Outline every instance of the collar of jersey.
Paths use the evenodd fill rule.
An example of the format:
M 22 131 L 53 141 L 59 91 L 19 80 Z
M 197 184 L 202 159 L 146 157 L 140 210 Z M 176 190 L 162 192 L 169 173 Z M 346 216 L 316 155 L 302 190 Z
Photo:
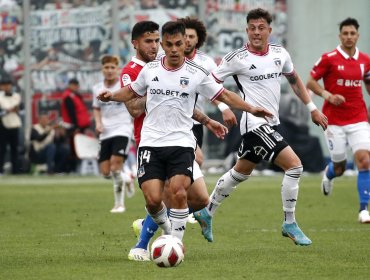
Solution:
M 194 49 L 193 53 L 191 58 L 187 58 L 190 60 L 194 60 L 195 57 L 197 53 L 197 49 Z
M 268 54 L 269 52 L 270 43 L 269 45 L 268 43 L 267 50 L 264 52 L 253 51 L 249 48 L 249 44 L 248 42 L 245 46 L 248 51 L 253 54 L 259 56 L 264 56 Z
M 164 69 L 168 71 L 172 71 L 173 72 L 178 70 L 182 68 L 185 63 L 185 62 L 187 59 L 188 58 L 184 57 L 184 61 L 183 62 L 179 67 L 175 68 L 170 68 L 166 67 L 164 61 L 166 57 L 167 56 L 163 56 L 161 59 L 161 63 Z
M 130 59 L 135 63 L 143 67 L 143 65 L 144 67 L 146 63 L 144 61 L 140 60 L 135 56 Z
M 341 49 L 340 45 L 337 46 L 337 51 L 341 53 L 344 58 L 347 59 L 353 58 L 353 59 L 357 60 L 359 56 L 359 51 L 357 47 L 356 46 L 355 55 L 354 53 L 353 57 L 351 57 L 345 52 Z

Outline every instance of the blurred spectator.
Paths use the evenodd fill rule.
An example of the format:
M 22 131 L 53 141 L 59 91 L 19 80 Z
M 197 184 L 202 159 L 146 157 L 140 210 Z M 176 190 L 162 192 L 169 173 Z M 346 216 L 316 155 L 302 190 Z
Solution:
M 31 163 L 38 164 L 46 164 L 48 174 L 59 173 L 67 171 L 64 169 L 67 161 L 67 158 L 70 152 L 69 146 L 66 141 L 64 128 L 61 128 L 56 125 L 51 125 L 47 113 L 42 113 L 39 117 L 39 122 L 32 126 L 30 141 L 31 139 L 31 144 L 29 156 Z
M 88 109 L 85 104 L 82 96 L 79 92 L 79 80 L 72 78 L 74 79 L 69 80 L 67 89 L 64 92 L 62 98 L 61 113 L 63 121 L 64 126 L 71 132 L 77 133 L 78 132 L 82 132 L 90 126 L 90 115 Z
M 4 173 L 4 166 L 6 153 L 8 144 L 10 147 L 10 153 L 12 168 L 12 174 L 18 173 L 18 156 L 19 134 L 19 130 L 22 124 L 20 116 L 18 114 L 19 109 L 21 105 L 21 97 L 19 93 L 13 92 L 13 83 L 9 75 L 3 73 L 0 78 L 0 147 L 0 174 Z
M 90 126 L 90 115 L 87 107 L 85 104 L 82 96 L 79 92 L 79 81 L 74 78 L 69 80 L 68 87 L 64 92 L 62 96 L 61 112 L 63 123 L 63 127 L 67 129 L 67 136 L 70 146 L 71 152 L 68 161 L 68 168 L 67 172 L 74 172 L 77 170 L 77 166 L 78 160 L 75 152 L 74 145 L 74 136 L 78 133 L 84 133 Z

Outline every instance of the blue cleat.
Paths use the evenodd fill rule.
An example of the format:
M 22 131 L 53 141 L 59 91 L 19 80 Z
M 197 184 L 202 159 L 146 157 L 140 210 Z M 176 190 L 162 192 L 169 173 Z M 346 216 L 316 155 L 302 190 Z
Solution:
M 202 230 L 202 234 L 207 241 L 209 242 L 213 242 L 212 225 L 212 215 L 211 217 L 205 208 L 201 209 L 201 210 L 194 212 L 194 217 L 200 225 Z
M 312 242 L 302 231 L 297 224 L 295 222 L 291 224 L 285 223 L 283 223 L 282 228 L 282 234 L 284 237 L 288 237 L 293 240 L 296 245 L 307 246 L 312 244 Z

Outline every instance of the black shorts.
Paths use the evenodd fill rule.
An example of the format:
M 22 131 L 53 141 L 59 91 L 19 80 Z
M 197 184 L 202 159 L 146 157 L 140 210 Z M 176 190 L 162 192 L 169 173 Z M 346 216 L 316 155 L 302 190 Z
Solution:
M 196 141 L 199 147 L 202 148 L 203 140 L 203 136 L 204 134 L 203 129 L 203 125 L 199 124 L 194 124 L 192 130 L 194 135 L 196 139 Z
M 238 155 L 239 159 L 246 159 L 256 164 L 263 160 L 273 162 L 278 155 L 288 144 L 280 134 L 272 127 L 266 124 L 264 124 L 257 128 L 250 131 L 243 135 L 241 144 L 239 148 Z
M 137 174 L 139 185 L 148 180 L 157 179 L 164 181 L 176 175 L 185 175 L 191 178 L 191 183 L 193 183 L 193 163 L 195 158 L 194 149 L 189 147 L 169 146 L 171 147 L 139 147 L 138 154 L 138 170 Z
M 121 156 L 125 158 L 126 158 L 129 150 L 129 138 L 124 136 L 116 136 L 114 137 L 102 140 L 100 144 L 100 149 L 98 162 L 102 162 L 110 159 L 112 155 L 117 156 Z

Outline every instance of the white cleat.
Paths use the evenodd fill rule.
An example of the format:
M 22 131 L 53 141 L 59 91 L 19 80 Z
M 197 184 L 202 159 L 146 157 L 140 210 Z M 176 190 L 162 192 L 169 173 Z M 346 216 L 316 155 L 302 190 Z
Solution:
M 141 248 L 132 248 L 129 253 L 128 255 L 128 259 L 132 261 L 142 261 L 142 262 L 146 261 L 150 261 L 149 251 Z
M 361 223 L 370 223 L 370 218 L 369 211 L 367 210 L 362 210 L 359 214 L 358 221 Z
M 326 177 L 326 172 L 328 167 L 326 167 L 324 171 L 324 173 L 321 184 L 321 190 L 324 195 L 327 196 L 331 194 L 333 189 L 333 180 L 329 180 L 327 176 Z
M 116 206 L 109 211 L 112 213 L 124 213 L 126 211 L 125 207 L 121 206 Z
M 196 221 L 192 212 L 191 214 L 189 214 L 187 222 L 193 224 L 197 223 L 197 219 Z

